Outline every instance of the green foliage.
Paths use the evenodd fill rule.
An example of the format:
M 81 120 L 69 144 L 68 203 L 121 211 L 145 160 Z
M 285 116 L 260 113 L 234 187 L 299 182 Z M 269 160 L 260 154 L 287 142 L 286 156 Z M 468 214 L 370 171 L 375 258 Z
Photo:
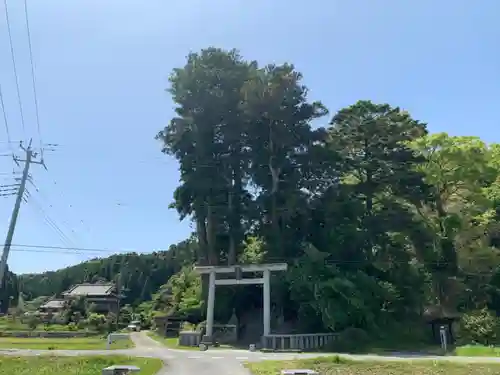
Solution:
M 98 332 L 102 332 L 105 331 L 106 317 L 105 315 L 95 313 L 91 313 L 87 318 L 87 322 L 90 328 Z
M 489 311 L 485 308 L 475 311 L 462 315 L 460 323 L 460 338 L 467 343 L 477 343 L 485 345 L 490 345 L 497 344 L 498 342 L 500 331 L 500 321 L 496 314 Z
M 30 314 L 28 317 L 26 322 L 29 329 L 33 331 L 37 328 L 40 323 L 40 318 L 33 314 Z
M 20 276 L 20 281 L 23 286 L 23 292 L 32 299 L 42 296 L 48 296 L 57 295 L 65 291 L 75 284 L 95 281 L 99 279 L 117 282 L 121 286 L 125 299 L 121 302 L 135 306 L 147 299 L 172 275 L 177 272 L 186 264 L 191 264 L 195 261 L 196 245 L 192 238 L 170 247 L 168 251 L 162 251 L 149 254 L 130 254 L 114 255 L 108 258 L 96 259 L 56 271 L 47 272 L 40 274 L 29 274 Z M 123 279 L 123 283 L 118 282 Z
M 19 283 L 18 279 L 15 274 L 9 271 L 8 266 L 7 267 L 3 283 L 0 287 L 0 313 L 6 313 L 9 308 L 17 305 L 17 301 L 19 294 Z
M 248 237 L 244 243 L 243 250 L 239 257 L 238 262 L 240 264 L 257 264 L 262 263 L 265 258 L 266 254 L 265 249 L 265 245 L 264 241 L 258 238 L 252 237 Z
M 119 316 L 119 325 L 123 327 L 127 326 L 133 319 L 133 310 L 131 306 L 129 305 L 125 305 L 120 309 Z
M 117 315 L 111 312 L 106 315 L 105 326 L 105 331 L 108 333 L 110 333 L 117 330 L 118 328 L 118 326 Z
M 341 346 L 349 348 L 356 342 L 362 345 L 367 336 L 388 339 L 383 333 L 399 330 L 393 322 L 418 322 L 425 307 L 436 305 L 447 311 L 473 311 L 487 308 L 500 314 L 500 145 L 488 145 L 476 137 L 456 137 L 443 133 L 429 134 L 425 123 L 413 118 L 408 112 L 390 104 L 361 100 L 334 112 L 326 128 L 317 125 L 329 113 L 320 101 L 311 101 L 301 73 L 290 63 L 264 65 L 243 58 L 238 51 L 211 47 L 188 55 L 184 65 L 171 71 L 169 92 L 175 105 L 175 116 L 157 135 L 164 153 L 179 161 L 180 179 L 171 204 L 181 219 L 192 220 L 196 231 L 192 237 L 163 251 L 150 254 L 123 254 L 95 260 L 54 272 L 11 279 L 10 289 L 17 298 L 20 283 L 28 299 L 56 295 L 78 282 L 114 281 L 125 296 L 119 322 L 112 316 L 95 318 L 106 331 L 138 317 L 149 324 L 154 317 L 175 314 L 193 322 L 203 321 L 203 281 L 193 270 L 193 265 L 249 264 L 287 262 L 290 267 L 286 275 L 272 276 L 273 308 L 301 330 L 311 332 L 342 331 Z M 216 319 L 227 320 L 235 307 L 238 316 L 261 307 L 261 289 L 226 287 L 217 291 Z M 465 315 L 462 325 L 470 340 L 478 340 L 473 331 L 493 341 L 492 315 L 473 313 Z M 93 309 L 70 305 L 66 321 L 90 321 Z
M 345 352 L 350 353 L 363 352 L 367 347 L 370 344 L 371 340 L 367 332 L 362 329 L 353 327 L 349 327 L 339 333 L 339 334 L 328 348 L 330 350 L 336 352 Z
M 189 318 L 200 318 L 202 315 L 203 302 L 201 296 L 201 281 L 199 276 L 192 267 L 185 267 L 178 273 L 172 276 L 167 283 L 161 287 L 158 293 L 154 295 L 154 310 L 159 311 L 163 311 L 168 315 L 174 315 Z

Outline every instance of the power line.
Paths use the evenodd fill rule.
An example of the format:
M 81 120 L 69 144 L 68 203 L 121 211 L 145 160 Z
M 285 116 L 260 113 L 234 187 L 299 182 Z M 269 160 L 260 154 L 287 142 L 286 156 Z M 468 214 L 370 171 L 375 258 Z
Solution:
M 59 250 L 70 250 L 79 251 L 85 253 L 106 253 L 110 254 L 123 253 L 121 254 L 130 253 L 137 253 L 137 250 L 129 249 L 92 248 L 56 246 L 50 245 L 24 244 L 18 244 L 12 243 L 12 247 L 16 248 L 16 251 L 29 251 L 34 250 L 43 251 L 50 254 L 51 252 L 58 253 Z M 335 264 L 355 264 L 366 263 L 366 260 L 329 259 L 322 261 L 326 264 L 332 265 Z M 374 263 L 381 262 L 396 264 L 408 264 L 415 260 L 413 257 L 410 261 L 395 260 L 379 261 L 375 260 Z M 462 258 L 462 260 L 471 260 L 490 259 L 490 256 L 481 256 L 471 256 Z M 289 259 L 279 257 L 266 258 L 267 261 L 272 262 L 285 262 Z M 451 264 L 451 262 L 441 261 L 432 261 L 428 262 L 425 262 L 425 264 Z M 169 251 L 168 248 L 161 250 L 153 250 L 150 252 L 140 253 L 143 254 L 148 254 L 161 251 Z M 424 264 L 424 261 L 419 263 Z
M 7 136 L 7 142 L 9 147 L 12 154 L 13 156 L 14 152 L 12 145 L 9 127 L 6 112 L 3 98 L 3 94 L 1 84 L 0 86 L 0 104 L 2 108 L 3 118 Z
M 40 125 L 39 114 L 38 102 L 36 86 L 35 70 L 34 66 L 32 48 L 31 36 L 28 11 L 28 7 L 27 0 L 24 0 L 25 16 L 27 31 L 29 51 L 29 55 L 30 59 L 32 80 L 35 109 L 37 126 L 37 130 L 39 138 L 41 157 L 43 160 L 43 144 Z
M 48 250 L 45 252 L 49 252 L 52 250 L 71 250 L 94 253 L 98 252 L 103 253 L 117 253 L 136 252 L 133 250 L 120 249 L 116 250 L 103 248 L 93 248 L 71 247 L 58 246 L 40 245 L 18 244 L 12 244 L 11 246 L 18 248 L 24 248 L 43 249 Z M 24 249 L 18 249 L 18 251 L 24 251 Z
M 18 101 L 20 112 L 22 126 L 23 132 L 24 137 L 26 137 L 25 124 L 21 98 L 19 84 L 19 79 L 17 71 L 16 63 L 11 30 L 10 23 L 8 7 L 7 0 L 4 0 L 5 16 L 7 25 L 9 41 L 10 48 L 13 67 L 16 83 L 16 88 Z
M 46 225 L 54 231 L 56 235 L 58 235 L 62 242 L 71 246 L 74 246 L 74 242 L 70 239 L 50 217 L 43 208 L 31 194 L 27 191 L 28 198 L 27 202 L 32 204 L 42 216 L 43 219 Z
M 45 200 L 45 202 L 47 207 L 53 207 L 50 201 L 47 197 L 33 181 L 32 178 L 28 178 L 28 180 L 35 189 L 36 191 L 39 195 L 40 200 L 41 200 L 43 204 Z M 73 226 L 68 223 L 68 221 L 63 219 L 61 222 L 74 236 L 75 234 L 75 239 L 79 240 L 79 237 L 76 232 L 76 231 Z M 81 223 L 84 224 L 83 220 L 80 220 Z M 78 241 L 76 242 L 80 242 L 82 241 Z

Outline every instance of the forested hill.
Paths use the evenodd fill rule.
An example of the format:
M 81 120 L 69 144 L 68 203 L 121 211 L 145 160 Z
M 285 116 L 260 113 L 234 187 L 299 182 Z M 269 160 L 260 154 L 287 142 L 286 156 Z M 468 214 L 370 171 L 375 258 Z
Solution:
M 160 286 L 166 283 L 173 274 L 179 271 L 183 264 L 192 264 L 195 259 L 196 244 L 190 239 L 169 247 L 169 250 L 143 254 L 134 253 L 113 255 L 106 258 L 98 258 L 73 266 L 55 271 L 38 274 L 29 274 L 19 275 L 18 282 L 21 290 L 27 299 L 31 299 L 42 296 L 51 296 L 65 291 L 72 285 L 77 283 L 103 281 L 114 281 L 121 289 L 125 295 L 125 303 L 134 305 L 151 298 L 151 294 L 157 291 Z

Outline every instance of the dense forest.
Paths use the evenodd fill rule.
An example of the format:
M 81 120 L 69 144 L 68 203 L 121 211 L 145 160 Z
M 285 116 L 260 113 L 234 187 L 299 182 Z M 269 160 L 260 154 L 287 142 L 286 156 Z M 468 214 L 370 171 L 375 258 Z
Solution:
M 341 330 L 354 326 L 371 333 L 386 331 L 395 323 L 415 322 L 428 306 L 441 306 L 443 311 L 472 312 L 486 308 L 494 313 L 500 311 L 500 145 L 486 143 L 476 137 L 429 133 L 427 124 L 395 105 L 362 100 L 332 113 L 319 101 L 310 101 L 301 74 L 290 64 L 260 66 L 256 61 L 245 60 L 238 52 L 210 48 L 189 55 L 186 64 L 171 74 L 169 91 L 176 106 L 176 115 L 156 137 L 161 143 L 163 153 L 179 162 L 180 181 L 170 206 L 178 211 L 181 220 L 191 220 L 197 229 L 192 238 L 163 252 L 143 255 L 130 254 L 95 260 L 62 270 L 38 275 L 20 275 L 18 282 L 23 292 L 31 297 L 58 293 L 74 282 L 95 281 L 101 278 L 116 281 L 125 291 L 127 302 L 135 306 L 149 300 L 151 310 L 202 314 L 201 284 L 190 268 L 193 263 L 215 265 L 219 264 L 288 262 L 290 271 L 273 279 L 273 306 L 298 324 L 298 329 L 310 331 Z M 236 305 L 239 310 L 252 309 L 256 298 L 242 298 L 235 292 L 224 296 L 226 314 Z
M 170 246 L 168 250 L 144 254 L 131 253 L 115 255 L 105 258 L 94 259 L 74 266 L 51 272 L 39 274 L 26 274 L 18 276 L 18 285 L 25 298 L 32 299 L 43 296 L 53 296 L 65 291 L 75 284 L 80 283 L 97 283 L 107 281 L 111 281 L 115 283 L 125 297 L 123 303 L 136 306 L 142 302 L 150 300 L 152 295 L 173 275 L 180 271 L 183 266 L 189 265 L 195 262 L 196 245 L 191 238 L 178 244 Z

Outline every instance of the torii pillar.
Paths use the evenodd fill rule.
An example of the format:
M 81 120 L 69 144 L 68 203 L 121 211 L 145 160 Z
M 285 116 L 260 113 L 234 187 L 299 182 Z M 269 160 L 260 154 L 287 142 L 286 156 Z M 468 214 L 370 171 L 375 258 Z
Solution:
M 287 271 L 287 263 L 275 263 L 273 264 L 257 264 L 245 265 L 223 266 L 199 266 L 194 269 L 201 274 L 209 274 L 209 285 L 207 309 L 206 333 L 203 342 L 212 342 L 214 318 L 215 294 L 216 285 L 240 285 L 263 284 L 263 335 L 266 336 L 270 334 L 271 328 L 271 311 L 270 288 L 270 275 L 272 271 Z M 216 274 L 227 274 L 229 273 L 235 273 L 235 279 L 217 279 Z M 262 277 L 247 278 L 243 278 L 243 273 L 262 273 Z

